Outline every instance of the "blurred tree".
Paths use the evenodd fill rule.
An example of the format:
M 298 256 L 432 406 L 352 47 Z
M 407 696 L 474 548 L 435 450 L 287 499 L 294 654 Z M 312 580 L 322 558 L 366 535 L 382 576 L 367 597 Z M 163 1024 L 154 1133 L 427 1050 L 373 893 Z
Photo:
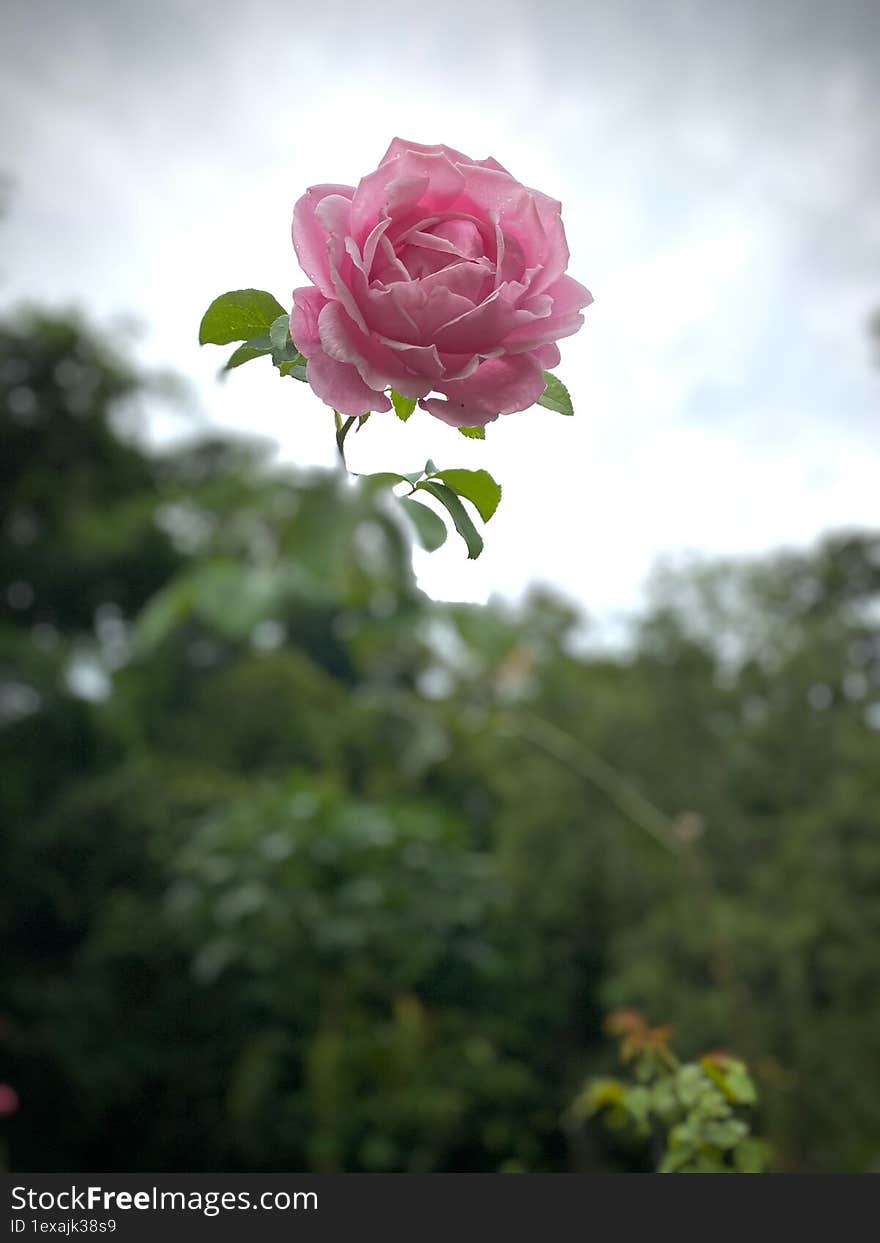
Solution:
M 0 721 L 3 900 L 0 1007 L 10 1018 L 0 1077 L 16 1085 L 22 1106 L 4 1125 L 16 1166 L 47 1169 L 492 1169 L 639 1168 L 640 1157 L 595 1134 L 566 1136 L 560 1118 L 584 1078 L 605 1068 L 602 1012 L 624 1004 L 676 1025 L 689 1049 L 732 1045 L 756 1071 L 766 1112 L 760 1123 L 785 1168 L 861 1169 L 880 1152 L 880 1101 L 876 1065 L 880 780 L 880 538 L 865 532 L 831 536 L 811 552 L 664 573 L 626 651 L 604 656 L 586 650 L 576 612 L 542 592 L 515 609 L 429 603 L 414 586 L 408 542 L 390 511 L 341 476 L 282 472 L 259 445 L 214 438 L 151 454 L 120 432 L 120 409 L 147 396 L 146 381 L 82 323 L 32 312 L 0 328 L 2 462 Z

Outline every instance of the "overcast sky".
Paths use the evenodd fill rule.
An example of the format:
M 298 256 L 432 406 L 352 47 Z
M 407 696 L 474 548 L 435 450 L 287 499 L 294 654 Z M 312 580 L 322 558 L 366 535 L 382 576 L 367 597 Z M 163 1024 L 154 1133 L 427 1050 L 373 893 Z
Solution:
M 145 362 L 173 366 L 193 381 L 200 409 L 223 426 L 270 435 L 286 461 L 332 463 L 332 416 L 304 386 L 281 380 L 261 361 L 216 384 L 221 352 L 195 344 L 199 318 L 217 292 L 250 285 L 271 289 L 284 305 L 302 282 L 288 236 L 292 203 L 309 184 L 354 182 L 373 169 L 393 136 L 453 145 L 478 158 L 492 153 L 521 180 L 561 199 L 572 256 L 570 272 L 596 295 L 583 331 L 564 343 L 559 373 L 573 391 L 575 420 L 537 410 L 499 420 L 479 445 L 421 413 L 405 426 L 377 416 L 351 444 L 353 469 L 418 468 L 429 454 L 439 465 L 485 465 L 505 485 L 481 561 L 466 562 L 459 541 L 415 562 L 422 586 L 438 597 L 481 600 L 494 591 L 516 597 L 531 581 L 551 582 L 602 619 L 632 607 L 655 559 L 689 550 L 728 554 L 806 542 L 828 527 L 877 524 L 880 489 L 880 378 L 865 323 L 880 297 L 880 9 L 875 1 L 566 0 L 367 4 L 161 0 L 7 0 L 0 18 L 0 166 L 15 182 L 0 236 L 0 304 L 22 298 L 83 307 L 104 324 L 117 312 L 133 312 L 145 326 L 136 351 Z

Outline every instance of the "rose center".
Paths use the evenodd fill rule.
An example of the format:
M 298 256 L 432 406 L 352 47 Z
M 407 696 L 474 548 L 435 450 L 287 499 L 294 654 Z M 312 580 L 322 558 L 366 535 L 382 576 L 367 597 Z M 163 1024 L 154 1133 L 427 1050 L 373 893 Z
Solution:
M 450 219 L 408 230 L 396 248 L 397 257 L 404 266 L 412 279 L 419 279 L 437 272 L 447 267 L 465 262 L 481 262 L 484 257 L 483 241 L 479 230 L 472 220 Z

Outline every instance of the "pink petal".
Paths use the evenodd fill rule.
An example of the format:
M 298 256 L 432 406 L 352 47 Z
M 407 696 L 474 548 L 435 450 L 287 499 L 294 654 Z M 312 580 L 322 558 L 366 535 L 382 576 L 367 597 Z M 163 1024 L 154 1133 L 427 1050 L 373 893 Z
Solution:
M 351 246 L 358 263 L 362 267 L 360 254 L 351 238 L 344 238 L 334 235 L 328 241 L 328 257 L 330 273 L 334 291 L 338 300 L 342 303 L 347 312 L 365 332 L 367 327 L 351 288 L 357 269 L 346 246 Z
M 545 241 L 539 261 L 540 269 L 532 283 L 532 288 L 535 293 L 546 291 L 555 284 L 565 271 L 568 265 L 570 254 L 564 229 L 560 216 L 561 206 L 555 201 L 534 192 L 535 202 L 542 219 Z
M 582 285 L 567 275 L 558 279 L 547 291 L 545 296 L 552 299 L 552 309 L 549 316 L 515 328 L 505 339 L 505 347 L 512 352 L 532 349 L 541 344 L 552 342 L 573 334 L 583 324 L 583 316 L 577 312 L 590 305 L 593 300 L 591 293 Z
M 394 137 L 380 163 L 380 167 L 395 159 L 410 152 L 420 153 L 426 155 L 443 155 L 453 162 L 471 163 L 470 158 L 455 150 L 442 144 L 427 145 Z
M 398 248 L 398 256 L 406 269 L 409 277 L 414 280 L 419 280 L 437 273 L 446 268 L 451 260 L 449 254 L 432 247 L 425 247 L 415 244 Z
M 518 355 L 524 352 L 533 352 L 540 346 L 558 341 L 576 333 L 584 323 L 583 314 L 576 314 L 563 319 L 550 319 L 536 320 L 531 324 L 518 329 L 507 337 L 504 344 L 506 352 L 512 355 Z
M 551 314 L 554 318 L 584 309 L 593 302 L 593 297 L 589 290 L 570 276 L 566 275 L 560 278 L 551 286 L 545 292 L 553 300 L 553 309 Z
M 440 398 L 432 398 L 418 402 L 420 407 L 435 417 L 452 427 L 460 427 L 483 426 L 496 420 L 498 415 L 484 415 L 476 413 L 468 414 L 460 403 L 453 403 Z
M 340 196 L 350 200 L 355 191 L 352 187 L 332 184 L 311 187 L 297 202 L 294 208 L 292 227 L 292 241 L 301 267 L 311 281 L 327 296 L 332 296 L 333 291 L 327 255 L 327 235 L 316 217 L 317 206 L 328 196 Z
M 372 280 L 387 285 L 401 281 L 408 282 L 411 278 L 409 272 L 396 253 L 394 247 L 388 237 L 383 234 L 378 239 L 377 253 L 372 266 Z
M 516 236 L 512 233 L 505 234 L 501 227 L 500 218 L 496 223 L 495 287 L 504 282 L 517 281 L 523 278 L 526 266 L 524 248 Z
M 359 304 L 369 329 L 384 337 L 402 342 L 418 345 L 422 343 L 422 332 L 418 321 L 427 299 L 417 283 L 397 281 L 385 289 L 376 288 L 370 289 L 356 280 L 353 287 Z
M 304 287 L 293 291 L 294 306 L 291 316 L 291 336 L 300 352 L 308 359 L 307 372 L 309 384 L 320 399 L 340 412 L 347 415 L 364 413 L 369 410 L 387 411 L 391 407 L 388 399 L 382 394 L 371 389 L 364 383 L 355 367 L 330 358 L 321 347 L 319 324 L 320 315 L 326 307 L 339 305 L 334 302 L 329 302 L 319 290 L 313 287 Z
M 561 360 L 561 356 L 558 346 L 554 343 L 548 343 L 538 347 L 532 352 L 544 370 L 550 370 L 558 365 Z
M 477 307 L 470 309 L 437 329 L 431 338 L 439 350 L 447 352 L 479 354 L 486 353 L 501 343 L 519 325 L 528 325 L 534 317 L 527 311 L 520 311 L 503 296 L 502 286 Z
M 361 179 L 353 195 L 352 206 L 351 232 L 358 244 L 362 245 L 379 220 L 387 215 L 408 225 L 418 214 L 416 210 L 428 187 L 429 180 L 427 175 L 411 176 L 397 176 L 396 162 L 382 167 Z
M 490 169 L 510 175 L 507 169 L 491 156 L 485 159 L 466 161 L 467 162 L 480 167 Z
M 377 247 L 383 234 L 391 224 L 390 218 L 377 223 L 366 239 L 363 248 L 363 270 L 368 278 L 372 267 Z
M 311 285 L 293 290 L 294 307 L 291 313 L 290 328 L 291 337 L 297 348 L 306 358 L 310 358 L 321 351 L 318 320 L 321 311 L 327 303 L 327 299 L 320 290 Z
M 454 263 L 434 275 L 423 278 L 421 286 L 427 295 L 436 288 L 442 288 L 468 299 L 475 308 L 493 291 L 493 278 L 490 261 L 485 260 L 479 263 L 471 262 Z
M 498 415 L 511 413 L 528 408 L 542 395 L 545 386 L 540 363 L 530 354 L 521 354 L 484 360 L 472 375 L 466 379 L 442 382 L 437 388 L 447 396 L 447 401 L 434 398 L 420 401 L 420 407 L 453 426 L 481 425 L 494 420 Z
M 436 345 L 438 349 L 454 353 L 460 352 L 475 353 L 480 351 L 472 350 L 467 343 L 461 350 L 454 346 L 445 346 L 440 343 L 440 334 L 444 325 L 459 321 L 467 314 L 476 309 L 471 299 L 442 284 L 442 278 L 438 277 L 434 284 L 429 278 L 422 282 L 423 291 L 427 291 L 427 297 L 423 307 L 416 318 L 422 332 L 422 341 Z
M 458 380 L 463 379 L 473 374 L 482 361 L 481 357 L 476 355 L 441 353 L 439 357 L 443 368 L 443 373 L 446 380 Z
M 443 362 L 435 346 L 420 346 L 410 345 L 391 340 L 387 340 L 382 343 L 399 354 L 408 370 L 418 376 L 430 379 L 432 388 L 436 381 L 446 374 Z M 425 392 L 405 392 L 406 396 L 424 396 Z
M 432 380 L 416 376 L 406 368 L 403 355 L 362 332 L 338 302 L 328 302 L 320 313 L 318 325 L 323 350 L 331 358 L 342 363 L 351 364 L 357 369 L 365 384 L 374 390 L 381 390 L 390 385 L 408 397 L 425 397 L 433 387 Z
M 355 285 L 358 302 L 369 328 L 382 337 L 414 345 L 436 345 L 436 332 L 439 327 L 473 309 L 473 302 L 441 284 L 432 285 L 427 278 L 424 282 L 397 281 L 386 289 L 370 289 Z
M 384 393 L 375 391 L 366 385 L 354 366 L 331 359 L 322 350 L 308 359 L 307 372 L 309 384 L 318 397 L 329 406 L 344 415 L 358 415 L 371 411 L 386 412 L 391 409 L 391 403 Z
M 497 212 L 503 215 L 522 210 L 524 202 L 529 192 L 510 175 L 497 169 L 480 165 L 471 165 L 465 169 L 465 185 L 464 198 L 472 202 L 478 216 L 483 217 L 490 212 Z
M 428 179 L 424 202 L 434 210 L 445 211 L 455 203 L 464 188 L 465 178 L 455 161 L 442 150 L 408 150 L 399 152 L 388 164 L 379 165 L 386 170 L 384 174 L 387 181 L 388 171 L 392 171 L 394 179 Z

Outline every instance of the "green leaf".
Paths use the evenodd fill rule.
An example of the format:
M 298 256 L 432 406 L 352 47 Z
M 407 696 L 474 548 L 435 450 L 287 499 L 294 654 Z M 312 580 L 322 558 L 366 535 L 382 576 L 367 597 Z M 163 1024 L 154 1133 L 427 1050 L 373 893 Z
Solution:
M 570 395 L 564 384 L 550 372 L 544 372 L 545 388 L 544 392 L 537 404 L 563 415 L 572 416 L 574 412 Z
M 692 1108 L 712 1085 L 700 1067 L 691 1063 L 681 1066 L 676 1075 L 676 1088 L 680 1101 L 686 1109 Z
M 368 412 L 358 417 L 358 424 L 356 430 L 356 434 L 360 431 L 370 417 L 371 412 Z
M 488 522 L 495 512 L 500 501 L 502 489 L 486 470 L 448 469 L 433 472 L 433 476 L 443 481 L 459 495 L 471 501 L 476 507 L 484 522 Z
M 415 410 L 417 403 L 416 399 L 404 397 L 391 388 L 390 395 L 395 412 L 400 420 L 406 422 Z
M 376 472 L 357 476 L 368 490 L 373 491 L 386 487 L 393 487 L 399 484 L 412 482 L 406 476 L 395 472 Z
M 275 318 L 270 326 L 268 335 L 273 349 L 281 351 L 286 349 L 291 343 L 289 328 L 289 317 L 287 313 L 283 313 Z
M 223 369 L 224 373 L 256 358 L 265 356 L 271 352 L 270 350 L 259 346 L 254 346 L 250 342 L 246 342 L 238 347 L 233 353 L 227 361 Z
M 744 1063 L 734 1058 L 706 1055 L 701 1060 L 701 1065 L 704 1071 L 730 1101 L 736 1104 L 753 1105 L 757 1100 L 757 1093 L 754 1084 Z
M 226 344 L 237 341 L 247 341 L 256 335 L 267 333 L 274 321 L 284 313 L 284 309 L 271 294 L 261 290 L 247 289 L 225 293 L 212 302 L 200 323 L 199 343 Z
M 289 316 L 284 312 L 274 320 L 270 327 L 268 337 L 272 355 L 272 360 L 282 376 L 290 375 L 301 381 L 307 381 L 306 360 L 291 339 L 289 331 Z
M 447 509 L 457 530 L 467 545 L 469 559 L 476 559 L 483 550 L 483 542 L 472 521 L 457 494 L 445 484 L 431 480 L 426 480 L 415 484 L 416 489 L 428 491 L 432 495 Z
M 447 537 L 447 528 L 443 521 L 436 513 L 420 503 L 403 496 L 399 502 L 415 529 L 420 543 L 428 552 L 433 552 L 443 544 Z
M 693 1148 L 686 1146 L 682 1146 L 668 1150 L 659 1164 L 657 1172 L 661 1174 L 679 1172 L 691 1159 L 693 1155 Z
M 473 426 L 471 427 L 458 427 L 459 433 L 468 438 L 479 440 L 485 440 L 485 426 Z
M 736 1170 L 741 1173 L 761 1173 L 765 1170 L 770 1154 L 768 1146 L 765 1141 L 754 1137 L 746 1137 L 737 1144 L 733 1151 L 733 1159 Z
M 723 1150 L 735 1147 L 748 1133 L 747 1123 L 735 1118 L 727 1120 L 708 1123 L 702 1129 L 702 1137 L 704 1142 Z
M 302 358 L 290 336 L 288 319 L 287 315 L 282 315 L 270 325 L 269 340 L 272 350 L 273 361 L 277 367 L 286 362 L 293 362 Z
M 307 376 L 306 361 L 301 355 L 297 355 L 295 359 L 280 363 L 278 367 L 280 375 L 285 376 L 289 375 L 300 381 L 307 382 Z

